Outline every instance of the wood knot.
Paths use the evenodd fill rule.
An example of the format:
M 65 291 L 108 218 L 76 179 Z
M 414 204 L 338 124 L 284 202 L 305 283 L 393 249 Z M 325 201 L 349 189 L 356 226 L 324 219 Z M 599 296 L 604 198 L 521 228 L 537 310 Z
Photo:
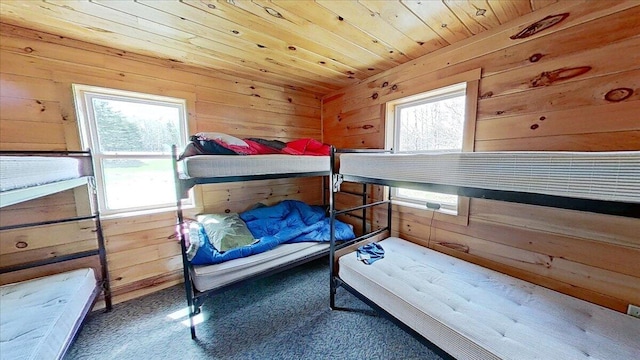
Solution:
M 225 209 L 224 212 L 228 214 L 229 213 L 231 213 L 231 210 L 229 209 Z
M 213 4 L 209 3 L 208 5 L 207 3 L 207 7 L 211 9 L 216 9 L 216 6 Z
M 338 20 L 341 21 L 345 20 L 344 19 L 342 16 L 338 16 Z
M 24 50 L 26 53 L 32 53 L 34 51 L 33 48 L 29 47 L 25 47 Z
M 541 53 L 537 53 L 535 54 L 534 54 L 529 57 L 529 61 L 534 63 L 539 61 L 544 55 L 540 54 Z
M 534 130 L 540 127 L 539 126 L 538 124 L 532 124 L 530 127 L 530 129 Z
M 389 85 L 388 82 L 385 81 L 382 85 L 381 87 L 383 88 L 388 86 Z
M 319 61 L 319 64 L 324 65 L 327 63 L 324 61 Z
M 519 39 L 523 39 L 533 35 L 553 26 L 558 24 L 569 16 L 569 13 L 561 13 L 563 14 L 550 15 L 528 26 L 516 34 L 509 37 L 513 40 Z
M 362 128 L 366 130 L 369 129 L 370 129 L 374 127 L 373 125 L 363 125 Z
M 618 102 L 623 101 L 627 99 L 632 96 L 634 92 L 633 89 L 629 88 L 618 88 L 611 90 L 605 94 L 605 100 L 612 102 Z
M 493 96 L 493 92 L 491 91 L 489 91 L 485 93 L 480 96 L 480 99 L 484 99 L 489 98 Z
M 374 68 L 369 68 L 366 70 L 373 71 L 376 69 Z
M 391 90 L 395 90 L 393 91 L 397 90 L 398 87 L 397 84 L 394 84 L 391 88 Z
M 287 99 L 289 103 L 292 103 L 292 98 L 288 97 Z
M 546 86 L 553 84 L 554 82 L 566 80 L 579 76 L 586 73 L 593 68 L 590 66 L 580 66 L 582 67 L 566 68 L 562 68 L 547 72 L 542 73 L 530 81 L 531 87 L 535 87 Z
M 288 46 L 288 49 L 291 50 L 296 50 L 296 47 L 294 46 Z
M 19 249 L 23 249 L 28 247 L 28 243 L 27 243 L 23 241 L 20 241 L 15 244 L 15 247 Z
M 375 93 L 372 95 L 372 99 L 375 99 L 373 100 L 377 99 L 379 95 L 377 94 L 379 93 Z
M 237 30 L 233 30 L 231 31 L 233 34 L 237 34 L 235 35 L 239 34 L 239 31 Z
M 496 115 L 501 115 L 505 113 L 505 111 L 496 111 Z
M 278 18 L 284 19 L 284 18 L 281 13 L 274 9 L 269 7 L 264 7 L 265 11 L 270 15 L 275 17 Z
M 544 116 L 542 116 L 538 119 L 541 121 L 547 120 L 546 119 L 546 117 Z

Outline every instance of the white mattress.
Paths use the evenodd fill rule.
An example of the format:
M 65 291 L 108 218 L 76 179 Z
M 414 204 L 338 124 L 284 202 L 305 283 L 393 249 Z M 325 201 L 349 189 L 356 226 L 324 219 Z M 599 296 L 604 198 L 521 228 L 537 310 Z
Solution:
M 330 168 L 330 161 L 328 156 L 313 156 L 273 154 L 272 155 L 237 156 L 223 155 L 200 155 L 189 157 L 184 160 L 184 171 L 187 176 L 196 178 L 201 177 L 220 177 L 237 176 L 266 175 L 288 173 L 328 172 Z
M 640 151 L 626 152 L 488 152 L 432 154 L 358 154 L 346 153 L 340 155 L 340 174 L 388 180 L 397 180 L 422 183 L 428 183 L 507 191 L 513 191 L 611 201 L 619 201 L 640 203 Z
M 329 243 L 325 242 L 321 243 L 315 242 L 299 242 L 301 243 L 282 244 L 271 250 L 247 257 L 235 259 L 218 264 L 202 266 L 194 266 L 192 269 L 192 276 L 195 288 L 200 291 L 204 291 L 219 288 L 236 281 L 249 278 L 256 274 L 267 271 L 275 267 L 291 263 L 296 260 L 322 253 L 327 251 L 329 247 Z
M 458 259 L 397 238 L 390 238 L 379 243 L 385 249 L 385 257 L 369 266 L 357 261 L 355 252 L 339 258 L 339 276 L 348 284 L 454 357 L 462 359 L 562 359 L 638 359 L 640 354 L 640 320 L 627 315 L 550 290 Z
M 81 177 L 81 164 L 78 158 L 70 157 L 27 156 L 0 156 L 0 191 L 5 191 L 61 181 Z
M 93 292 L 96 288 L 96 280 L 92 269 L 77 270 L 12 284 L 8 284 L 0 287 L 0 358 L 16 360 L 23 359 L 59 359 L 72 338 L 74 326 L 80 321 L 84 310 L 93 303 Z

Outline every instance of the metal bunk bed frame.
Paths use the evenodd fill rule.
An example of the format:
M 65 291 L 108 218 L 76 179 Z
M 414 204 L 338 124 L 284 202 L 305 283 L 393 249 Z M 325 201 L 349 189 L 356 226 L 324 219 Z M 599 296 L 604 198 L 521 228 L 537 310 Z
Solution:
M 15 156 L 65 156 L 87 158 L 91 165 L 90 173 L 80 178 L 65 180 L 56 183 L 52 183 L 30 187 L 32 190 L 36 189 L 33 196 L 20 194 L 20 199 L 12 196 L 9 202 L 3 203 L 2 207 L 8 206 L 42 197 L 82 186 L 87 184 L 90 194 L 90 215 L 70 217 L 53 220 L 9 225 L 0 227 L 0 231 L 48 225 L 87 220 L 93 220 L 96 230 L 95 230 L 98 249 L 72 253 L 0 268 L 0 274 L 68 261 L 98 255 L 101 269 L 101 281 L 92 295 L 92 301 L 82 311 L 82 321 L 75 325 L 72 338 L 62 353 L 64 355 L 84 324 L 87 315 L 95 304 L 101 291 L 104 296 L 105 308 L 107 312 L 112 310 L 112 296 L 110 286 L 105 244 L 98 206 L 98 201 L 92 152 L 88 151 L 0 151 L 0 155 Z M 19 192 L 24 193 L 25 189 L 15 189 Z M 14 190 L 5 192 L 9 193 Z
M 374 302 L 344 282 L 337 274 L 337 263 L 336 252 L 350 245 L 352 250 L 356 249 L 358 244 L 366 240 L 370 242 L 377 241 L 382 235 L 389 236 L 391 232 L 392 214 L 391 187 L 399 187 L 438 192 L 474 198 L 478 198 L 544 206 L 636 218 L 640 218 L 640 203 L 632 203 L 586 199 L 509 191 L 502 191 L 446 185 L 381 179 L 340 174 L 337 170 L 338 153 L 390 153 L 392 150 L 368 149 L 337 149 L 332 146 L 330 156 L 330 219 L 331 223 L 330 260 L 330 306 L 331 310 L 340 309 L 335 303 L 335 298 L 338 287 L 342 287 L 368 305 L 378 313 L 387 318 L 443 358 L 450 359 L 454 358 Z M 387 204 L 387 221 L 386 225 L 375 230 L 366 231 L 366 215 L 363 221 L 363 235 L 354 239 L 347 244 L 336 245 L 333 226 L 336 216 L 358 210 L 362 210 Z M 367 184 L 387 186 L 388 190 L 386 199 L 369 203 L 364 203 L 360 206 L 339 210 L 335 208 L 335 194 L 340 191 L 340 187 L 343 182 L 362 183 L 365 188 Z M 367 201 L 365 196 L 362 201 Z
M 261 180 L 303 177 L 323 176 L 323 191 L 329 186 L 325 184 L 325 177 L 330 174 L 326 172 L 288 173 L 275 174 L 221 177 L 195 178 L 182 177 L 179 171 L 177 147 L 173 145 L 172 150 L 172 158 L 176 191 L 176 198 L 178 238 L 180 243 L 183 266 L 184 285 L 189 311 L 190 330 L 192 339 L 196 339 L 194 317 L 201 312 L 201 308 L 206 298 L 234 287 L 240 286 L 246 283 L 278 273 L 320 258 L 329 254 L 329 249 L 319 253 L 300 258 L 292 262 L 260 272 L 247 278 L 235 281 L 221 287 L 205 291 L 198 291 L 193 284 L 190 271 L 191 265 L 187 257 L 187 250 L 182 226 L 185 222 L 181 200 L 188 197 L 188 192 L 194 185 Z M 326 207 L 326 196 L 323 196 L 323 202 Z

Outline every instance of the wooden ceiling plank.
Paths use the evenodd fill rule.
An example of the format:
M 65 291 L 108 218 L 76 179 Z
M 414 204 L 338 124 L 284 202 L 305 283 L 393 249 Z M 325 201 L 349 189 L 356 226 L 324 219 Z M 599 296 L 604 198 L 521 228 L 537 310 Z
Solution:
M 202 67 L 190 66 L 153 57 L 143 56 L 81 41 L 33 30 L 0 23 L 0 47 L 8 51 L 24 55 L 29 48 L 39 56 L 54 57 L 59 60 L 71 59 L 84 64 L 94 64 L 109 69 L 125 72 L 131 72 L 142 75 L 187 84 L 199 83 L 201 86 L 233 91 L 250 95 L 256 93 L 263 97 L 282 101 L 312 105 L 318 101 L 320 95 L 290 89 L 281 85 L 276 85 L 246 79 L 220 72 L 213 72 Z M 34 76 L 51 79 L 51 69 L 37 72 Z M 37 68 L 29 65 L 26 69 L 32 72 Z M 95 56 L 86 56 L 87 52 L 93 52 Z M 26 72 L 23 64 L 19 73 Z M 3 64 L 1 68 L 4 72 L 8 68 Z M 59 51 L 60 45 L 64 46 L 65 51 Z M 2 56 L 0 62 L 4 62 L 6 56 Z M 163 71 L 169 68 L 173 71 Z
M 592 20 L 601 18 L 611 14 L 638 6 L 637 1 L 633 0 L 616 2 L 614 6 L 607 2 L 592 2 L 585 0 L 577 1 L 559 2 L 549 6 L 537 12 L 533 12 L 518 19 L 508 27 L 499 27 L 482 33 L 471 39 L 465 40 L 437 51 L 430 55 L 399 66 L 393 69 L 374 76 L 364 82 L 347 89 L 342 89 L 325 95 L 325 99 L 343 95 L 347 92 L 352 96 L 371 96 L 371 93 L 382 88 L 385 83 L 391 84 L 402 82 L 414 77 L 408 75 L 407 68 L 423 68 L 425 73 L 450 68 L 457 64 L 466 63 L 470 64 L 472 60 L 510 48 L 515 51 L 523 44 L 531 42 L 539 38 L 551 36 L 559 31 L 587 23 Z M 532 36 L 514 41 L 509 36 L 518 32 L 532 23 L 550 14 L 555 14 L 569 12 L 571 16 L 556 26 L 547 30 L 542 34 Z M 509 60 L 513 55 L 502 56 L 502 63 L 518 61 L 522 62 L 524 67 L 524 60 Z M 494 72 L 499 72 L 500 66 L 496 67 L 492 62 L 491 67 L 495 67 Z M 481 60 L 480 65 L 488 63 Z M 562 46 L 562 42 L 554 45 Z M 482 73 L 487 74 L 484 68 Z M 509 65 L 512 69 L 515 65 Z
M 348 42 L 335 34 L 327 31 L 316 25 L 287 12 L 288 18 L 281 14 L 282 18 L 270 15 L 264 8 L 257 4 L 249 2 L 236 2 L 232 4 L 225 1 L 206 1 L 182 0 L 185 3 L 210 13 L 224 17 L 253 30 L 272 34 L 277 37 L 295 41 L 294 46 L 310 49 L 320 46 L 323 54 L 338 61 L 352 64 L 352 66 L 364 71 L 374 63 L 382 70 L 394 67 L 397 63 L 389 61 L 366 49 Z M 214 4 L 216 9 L 208 8 L 209 4 Z M 298 23 L 291 22 L 298 21 Z
M 393 46 L 374 37 L 349 23 L 342 20 L 334 13 L 314 2 L 299 2 L 271 0 L 267 1 L 262 0 L 258 3 L 266 8 L 269 7 L 278 11 L 295 15 L 321 27 L 326 31 L 336 34 L 342 38 L 342 41 L 350 43 L 354 46 L 362 47 L 395 64 L 398 65 L 408 60 L 408 58 Z M 369 70 L 368 75 L 372 75 Z
M 446 5 L 472 33 L 477 34 L 486 30 L 500 25 L 500 21 L 487 1 L 488 0 L 467 0 L 463 1 L 457 0 L 444 0 Z M 502 0 L 506 3 L 507 1 Z
M 507 1 L 493 0 L 489 0 L 489 4 L 491 8 L 497 17 L 500 23 L 505 23 L 511 20 L 516 18 L 527 14 L 533 11 L 530 0 L 511 0 Z
M 442 1 L 428 1 L 400 0 L 403 4 L 426 24 L 448 42 L 451 44 L 470 37 L 474 34 L 468 29 L 464 25 L 451 11 Z
M 276 87 L 235 77 L 231 80 L 216 74 L 204 74 L 194 73 L 180 69 L 166 71 L 166 65 L 145 63 L 124 57 L 101 53 L 93 49 L 87 49 L 88 44 L 84 43 L 77 47 L 65 45 L 62 52 L 60 45 L 45 40 L 56 40 L 60 38 L 40 33 L 34 38 L 24 38 L 20 32 L 17 37 L 11 36 L 14 31 L 5 25 L 1 28 L 3 35 L 0 47 L 7 52 L 1 59 L 3 73 L 15 68 L 18 74 L 23 74 L 26 68 L 30 72 L 39 69 L 40 64 L 32 61 L 32 66 L 24 67 L 25 61 L 31 61 L 24 55 L 39 56 L 45 56 L 46 58 L 93 66 L 116 71 L 126 74 L 133 73 L 151 78 L 171 81 L 181 84 L 200 84 L 199 87 L 229 91 L 250 96 L 257 96 L 267 99 L 317 108 L 319 103 L 319 97 L 297 91 L 292 91 L 282 87 Z M 52 79 L 51 71 L 47 70 L 44 78 Z M 25 54 L 24 48 L 32 49 L 31 54 Z M 93 51 L 92 56 L 87 56 L 87 51 Z M 14 57 L 19 57 L 18 61 L 13 61 Z M 50 69 L 45 65 L 43 69 Z M 210 77 L 213 81 L 206 81 Z M 28 32 L 24 34 L 28 36 Z
M 530 2 L 531 9 L 534 11 L 538 10 L 545 7 L 553 4 L 557 2 L 559 0 L 529 0 Z
M 408 60 L 402 58 L 415 59 L 423 53 L 415 41 L 408 37 L 403 33 L 393 27 L 388 23 L 378 14 L 371 11 L 363 5 L 354 1 L 335 1 L 315 0 L 319 5 L 333 13 L 335 18 L 337 17 L 339 22 L 343 22 L 351 25 L 360 31 L 365 33 L 372 40 L 385 44 L 390 47 L 389 54 L 401 54 L 401 64 Z M 345 31 L 344 28 L 340 35 L 351 37 L 354 31 Z
M 262 71 L 249 67 L 241 67 L 220 59 L 194 53 L 172 49 L 172 58 L 168 57 L 166 53 L 166 44 L 149 49 L 149 41 L 131 36 L 122 36 L 110 31 L 99 30 L 89 26 L 83 26 L 70 22 L 62 20 L 54 14 L 50 17 L 37 8 L 33 12 L 30 7 L 38 4 L 34 2 L 24 2 L 19 4 L 19 8 L 15 8 L 3 0 L 0 4 L 3 21 L 20 26 L 27 25 L 38 30 L 111 47 L 117 46 L 124 50 L 161 59 L 168 59 L 172 62 L 188 64 L 209 69 L 214 69 L 233 76 L 277 84 L 286 84 L 294 89 L 304 90 L 318 94 L 323 94 L 336 88 L 319 86 L 310 82 L 301 82 L 290 77 L 275 73 Z M 46 12 L 52 12 L 49 8 Z
M 80 0 L 49 0 L 47 2 L 71 11 L 71 15 L 77 11 L 92 17 L 91 21 L 96 23 L 96 25 L 119 34 L 126 34 L 129 30 L 146 40 L 160 45 L 170 39 L 174 40 L 171 47 L 182 49 L 188 52 L 198 53 L 227 60 L 234 63 L 274 72 L 283 72 L 290 75 L 294 75 L 301 79 L 308 79 L 327 87 L 338 87 L 343 86 L 349 82 L 336 80 L 336 84 L 329 84 L 325 76 L 318 75 L 271 58 L 257 53 L 253 57 L 251 48 L 238 48 L 231 44 L 220 41 L 216 41 L 200 37 L 196 34 L 173 28 L 112 9 L 93 2 L 87 2 Z M 125 18 L 134 17 L 138 24 L 130 28 L 125 24 L 120 24 L 120 19 L 124 13 Z M 276 53 L 265 48 L 270 56 Z M 255 49 L 261 50 L 256 45 Z
M 449 45 L 449 43 L 423 22 L 413 13 L 403 5 L 395 2 L 374 0 L 359 0 L 359 2 L 372 11 L 377 13 L 389 24 L 403 33 L 421 46 L 423 53 L 426 54 L 443 47 Z
M 145 3 L 133 2 L 93 0 L 93 2 L 118 11 L 136 16 L 158 24 L 167 24 L 176 29 L 186 31 L 197 36 L 213 41 L 221 42 L 229 46 L 236 47 L 252 56 L 262 57 L 266 56 L 313 73 L 329 78 L 338 76 L 343 73 L 330 67 L 319 65 L 317 55 L 310 59 L 305 57 L 303 52 L 289 51 L 285 42 L 263 34 L 251 31 L 243 31 L 240 35 L 236 35 L 224 25 L 225 19 L 217 18 L 213 21 L 203 12 L 183 4 L 175 4 L 155 1 Z M 192 44 L 199 45 L 194 40 Z M 262 44 L 263 49 L 256 44 Z

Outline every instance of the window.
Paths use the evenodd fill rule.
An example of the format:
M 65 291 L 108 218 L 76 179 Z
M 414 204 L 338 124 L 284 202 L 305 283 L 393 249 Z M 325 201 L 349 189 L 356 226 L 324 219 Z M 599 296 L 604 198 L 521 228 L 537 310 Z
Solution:
M 171 145 L 175 144 L 182 149 L 186 142 L 186 100 L 74 84 L 73 88 L 76 102 L 82 146 L 91 149 L 94 157 L 100 211 L 106 214 L 112 214 L 155 209 L 175 206 L 175 192 L 171 155 Z
M 463 146 L 465 125 L 466 83 L 461 83 L 394 101 L 388 104 L 388 109 L 392 112 L 387 116 L 392 120 L 388 124 L 387 131 L 392 133 L 387 145 L 396 153 L 400 152 L 425 153 L 462 152 Z M 427 202 L 440 204 L 440 211 L 454 214 L 458 213 L 458 195 L 453 195 L 399 188 L 393 188 L 391 193 L 394 201 L 425 206 Z

